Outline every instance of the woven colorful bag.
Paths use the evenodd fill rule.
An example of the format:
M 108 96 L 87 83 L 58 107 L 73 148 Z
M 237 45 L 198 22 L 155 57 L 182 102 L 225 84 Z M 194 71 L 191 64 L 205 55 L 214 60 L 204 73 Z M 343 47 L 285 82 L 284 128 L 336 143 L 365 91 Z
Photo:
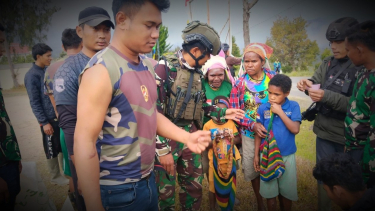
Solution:
M 271 115 L 271 119 L 269 123 L 267 131 L 268 131 L 267 137 L 265 138 L 262 151 L 262 156 L 260 166 L 260 174 L 261 180 L 267 182 L 277 178 L 281 177 L 285 171 L 285 165 L 282 159 L 279 148 L 278 148 L 276 140 L 273 133 L 272 127 L 272 123 L 274 118 L 274 114 L 272 112 Z

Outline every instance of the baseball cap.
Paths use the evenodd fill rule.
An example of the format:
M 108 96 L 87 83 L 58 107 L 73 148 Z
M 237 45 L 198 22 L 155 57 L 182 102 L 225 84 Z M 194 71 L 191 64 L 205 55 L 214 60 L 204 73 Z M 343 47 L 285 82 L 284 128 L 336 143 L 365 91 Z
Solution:
M 108 22 L 112 28 L 114 28 L 114 24 L 113 24 L 109 15 L 107 11 L 102 8 L 93 6 L 92 7 L 88 7 L 83 10 L 79 13 L 79 16 L 78 21 L 79 25 L 84 24 L 94 27 L 100 24 L 105 21 L 109 21 Z

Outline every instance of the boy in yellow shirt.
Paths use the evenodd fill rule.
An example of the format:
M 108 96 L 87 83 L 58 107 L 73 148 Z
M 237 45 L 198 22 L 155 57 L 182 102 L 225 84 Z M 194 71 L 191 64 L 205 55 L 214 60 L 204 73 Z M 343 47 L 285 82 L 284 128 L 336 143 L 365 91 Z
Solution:
M 233 210 L 235 200 L 236 186 L 236 162 L 241 158 L 238 150 L 235 145 L 240 143 L 240 137 L 234 122 L 229 120 L 223 124 L 212 119 L 204 125 L 203 130 L 211 131 L 211 136 L 212 142 L 208 148 L 209 168 L 208 176 L 209 184 L 209 198 L 211 210 L 215 210 L 215 198 L 222 211 L 223 210 Z M 213 104 L 221 108 L 229 108 L 229 99 L 223 96 L 218 96 L 213 100 Z

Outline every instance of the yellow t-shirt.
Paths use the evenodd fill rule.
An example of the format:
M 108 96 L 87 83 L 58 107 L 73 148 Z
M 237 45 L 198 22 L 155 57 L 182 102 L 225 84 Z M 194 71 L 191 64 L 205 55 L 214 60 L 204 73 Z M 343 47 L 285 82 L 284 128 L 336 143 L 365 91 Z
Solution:
M 233 132 L 233 136 L 235 136 L 239 134 L 237 129 L 233 121 L 232 120 L 228 120 L 225 124 L 219 125 L 214 123 L 213 120 L 210 120 L 204 125 L 203 130 L 208 131 L 209 131 L 212 129 L 222 129 L 220 130 L 227 129 L 231 129 Z M 209 191 L 213 193 L 215 193 L 214 182 L 213 171 L 214 173 L 213 160 L 213 149 L 209 149 L 208 153 L 209 163 Z M 241 157 L 239 152 L 236 146 L 234 144 L 235 155 L 235 159 L 236 161 L 240 159 Z M 221 145 L 220 143 L 217 145 Z

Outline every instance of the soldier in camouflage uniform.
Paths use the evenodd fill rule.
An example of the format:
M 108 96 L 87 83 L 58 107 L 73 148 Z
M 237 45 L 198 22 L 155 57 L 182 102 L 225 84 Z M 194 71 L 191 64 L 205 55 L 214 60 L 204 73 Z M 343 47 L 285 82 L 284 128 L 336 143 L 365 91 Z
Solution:
M 15 205 L 16 196 L 20 191 L 20 175 L 22 167 L 21 162 L 20 163 L 21 158 L 19 146 L 9 117 L 6 110 L 2 92 L 1 85 L 0 86 L 0 204 L 1 210 L 13 210 Z M 2 25 L 0 25 L 0 56 L 2 56 L 4 39 L 5 39 L 4 29 Z M 7 201 L 5 196 L 9 196 Z
M 202 128 L 203 114 L 200 120 L 175 119 L 168 115 L 169 100 L 172 95 L 171 86 L 179 80 L 178 78 L 179 71 L 189 71 L 195 74 L 200 73 L 198 81 L 200 84 L 204 80 L 202 72 L 199 68 L 209 59 L 210 54 L 217 55 L 220 49 L 220 40 L 218 34 L 213 28 L 206 24 L 198 21 L 193 21 L 184 29 L 182 37 L 184 41 L 182 50 L 178 51 L 174 56 L 169 57 L 165 60 L 161 60 L 155 69 L 157 76 L 158 91 L 159 97 L 158 111 L 165 114 L 178 126 L 191 133 Z M 179 197 L 182 210 L 199 210 L 202 198 L 202 181 L 203 177 L 202 173 L 201 154 L 196 154 L 192 152 L 183 144 L 159 136 L 157 137 L 156 152 L 161 164 L 167 172 L 161 171 L 156 171 L 156 178 L 159 195 L 159 210 L 175 210 L 175 199 L 176 171 L 178 174 L 178 182 L 181 188 L 179 193 Z M 203 94 L 201 100 L 204 104 L 200 112 L 211 117 L 219 121 L 228 118 L 234 119 L 243 117 L 243 111 L 236 109 L 223 109 L 213 106 L 207 106 L 202 86 L 194 91 Z
M 364 180 L 369 188 L 375 188 L 375 42 L 375 21 L 367 21 L 360 24 L 355 25 L 347 32 L 346 47 L 348 50 L 348 55 L 354 64 L 358 66 L 364 65 L 365 69 L 359 73 L 352 95 L 350 99 L 346 118 L 345 119 L 345 126 L 346 152 L 350 154 L 356 161 L 361 163 L 363 176 Z

